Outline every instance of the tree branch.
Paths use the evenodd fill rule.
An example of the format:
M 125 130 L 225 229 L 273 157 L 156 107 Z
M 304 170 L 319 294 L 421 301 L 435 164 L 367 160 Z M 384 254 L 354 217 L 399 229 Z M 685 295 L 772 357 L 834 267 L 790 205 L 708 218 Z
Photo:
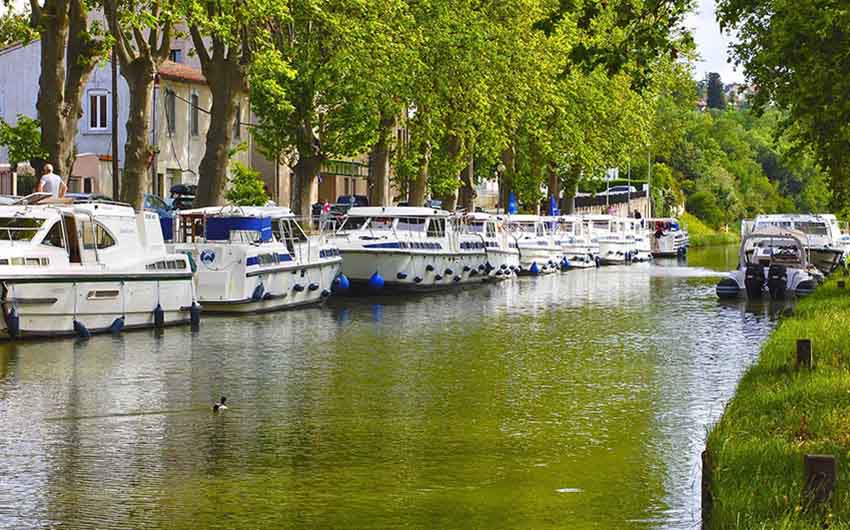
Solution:
M 206 70 L 209 67 L 211 59 L 199 29 L 198 29 L 197 25 L 191 24 L 189 28 L 194 47 L 202 66 L 202 70 Z

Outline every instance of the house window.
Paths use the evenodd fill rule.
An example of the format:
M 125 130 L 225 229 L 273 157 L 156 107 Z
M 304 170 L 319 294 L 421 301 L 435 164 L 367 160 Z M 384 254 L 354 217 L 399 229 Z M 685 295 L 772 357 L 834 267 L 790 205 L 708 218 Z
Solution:
M 166 90 L 165 105 L 165 110 L 167 126 L 167 133 L 174 133 L 176 128 L 176 96 L 173 90 Z
M 171 49 L 169 55 L 170 62 L 171 61 L 177 63 L 182 63 L 183 61 L 183 51 L 179 49 Z
M 234 138 L 239 139 L 241 138 L 241 104 L 237 104 L 235 110 L 234 129 L 233 134 Z
M 191 136 L 199 136 L 199 96 L 196 94 L 192 94 L 191 97 L 190 124 Z
M 100 131 L 107 130 L 108 126 L 107 97 L 108 95 L 106 91 L 89 91 L 89 129 L 93 131 Z

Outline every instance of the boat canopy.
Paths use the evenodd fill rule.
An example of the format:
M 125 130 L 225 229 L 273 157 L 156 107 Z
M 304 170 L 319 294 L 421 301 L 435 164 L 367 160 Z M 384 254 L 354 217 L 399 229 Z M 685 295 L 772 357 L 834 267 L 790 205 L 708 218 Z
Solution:
M 805 243 L 806 235 L 800 231 L 783 229 L 774 227 L 762 227 L 746 235 L 741 242 L 740 251 L 740 263 L 751 263 L 751 258 L 756 248 L 771 248 L 770 254 L 771 260 L 782 261 L 795 261 L 794 265 L 804 269 L 808 267 Z

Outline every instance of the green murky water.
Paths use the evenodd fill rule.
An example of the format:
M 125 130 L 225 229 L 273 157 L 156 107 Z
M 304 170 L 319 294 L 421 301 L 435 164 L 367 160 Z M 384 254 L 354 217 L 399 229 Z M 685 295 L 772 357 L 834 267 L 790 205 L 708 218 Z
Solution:
M 471 290 L 412 298 L 336 299 L 326 307 L 244 318 L 205 318 L 200 333 L 171 328 L 160 337 L 148 332 L 42 344 L 0 345 L 0 528 L 695 528 L 699 519 L 699 456 L 708 423 L 716 419 L 771 327 L 770 308 L 718 303 L 713 291 L 718 271 L 734 267 L 735 248 L 691 252 L 689 268 L 673 262 L 582 271 Z M 227 395 L 231 409 L 214 416 L 209 407 L 219 395 Z

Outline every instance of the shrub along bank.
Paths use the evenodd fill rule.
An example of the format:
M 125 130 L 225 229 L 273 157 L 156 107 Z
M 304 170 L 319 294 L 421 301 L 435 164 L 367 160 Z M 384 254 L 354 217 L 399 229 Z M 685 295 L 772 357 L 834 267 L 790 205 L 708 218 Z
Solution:
M 792 316 L 784 318 L 763 347 L 759 361 L 746 373 L 720 421 L 709 434 L 707 446 L 710 509 L 706 511 L 706 529 L 793 529 L 850 528 L 850 365 L 850 290 L 836 287 L 839 278 L 834 278 L 797 306 Z M 804 457 L 807 453 L 833 455 L 837 458 L 838 476 L 835 492 L 826 504 L 811 504 L 805 494 Z M 814 369 L 796 368 L 796 340 L 803 338 L 812 339 Z
M 682 214 L 680 220 L 687 228 L 691 247 L 701 247 L 718 245 L 735 244 L 739 243 L 740 239 L 737 232 L 720 232 L 709 227 L 698 218 L 688 212 Z

